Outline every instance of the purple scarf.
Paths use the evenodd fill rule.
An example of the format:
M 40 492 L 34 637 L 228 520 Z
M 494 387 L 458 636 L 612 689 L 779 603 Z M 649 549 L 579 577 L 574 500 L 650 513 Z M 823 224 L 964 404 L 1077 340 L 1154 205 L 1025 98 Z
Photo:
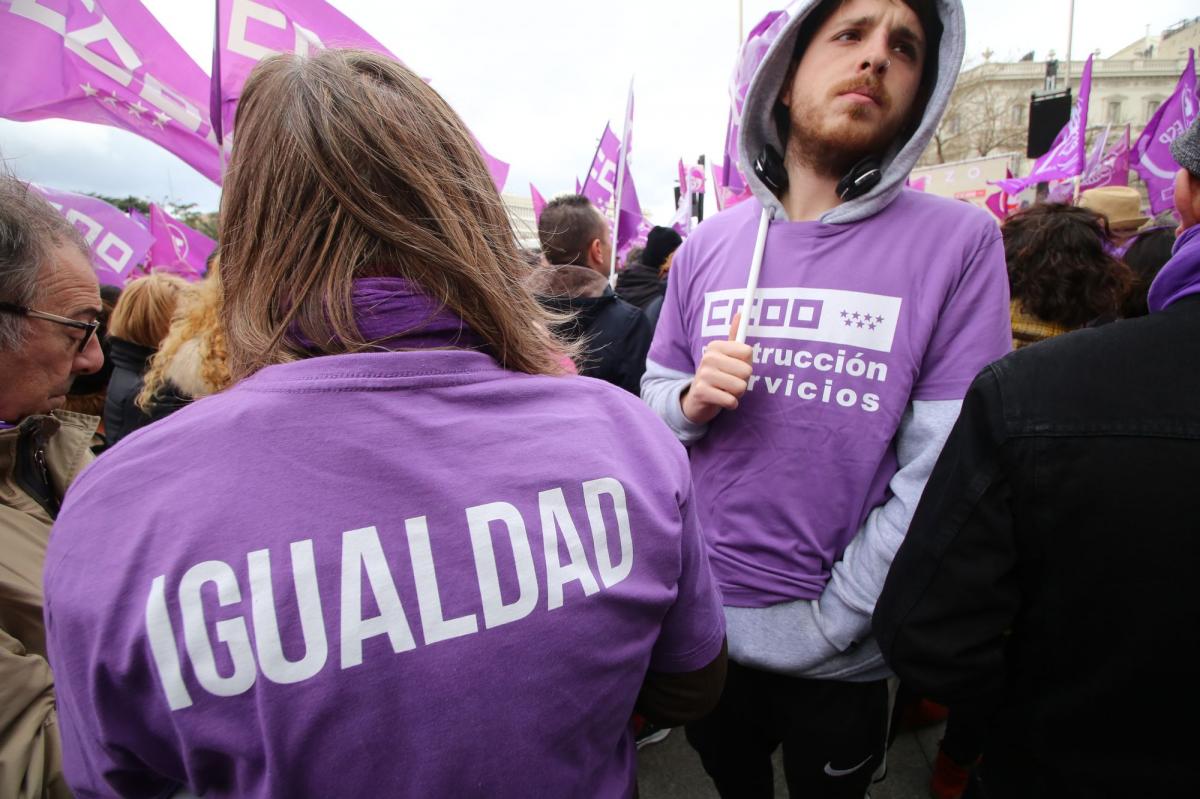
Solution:
M 1148 292 L 1148 307 L 1151 312 L 1161 311 L 1183 297 L 1200 293 L 1200 223 L 1190 227 L 1180 235 L 1173 246 L 1172 257 L 1163 267 L 1154 280 Z
M 463 349 L 483 349 L 487 344 L 470 329 L 462 319 L 422 291 L 409 280 L 401 278 L 363 278 L 354 281 L 353 304 L 356 325 L 364 339 L 391 351 L 445 347 Z M 316 345 L 297 334 L 301 344 L 307 348 L 316 349 Z

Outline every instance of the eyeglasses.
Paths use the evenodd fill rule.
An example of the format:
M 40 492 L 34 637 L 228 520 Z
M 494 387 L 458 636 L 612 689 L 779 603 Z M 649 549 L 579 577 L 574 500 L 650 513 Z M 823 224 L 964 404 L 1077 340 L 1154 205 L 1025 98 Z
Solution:
M 81 321 L 31 309 L 27 307 L 5 302 L 0 302 L 0 312 L 5 312 L 27 317 L 47 320 L 65 326 L 86 331 L 79 343 L 77 352 L 81 353 L 85 350 L 96 331 L 100 325 L 100 321 Z

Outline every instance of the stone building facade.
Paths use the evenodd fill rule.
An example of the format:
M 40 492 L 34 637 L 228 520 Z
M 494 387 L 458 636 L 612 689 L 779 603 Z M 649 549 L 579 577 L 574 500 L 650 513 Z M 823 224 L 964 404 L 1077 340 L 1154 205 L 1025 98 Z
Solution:
M 1014 164 L 1014 174 L 1021 174 L 1030 167 L 1024 161 L 1031 94 L 1046 90 L 1046 61 L 994 62 L 986 59 L 983 63 L 963 71 L 939 129 L 918 164 L 925 166 L 1012 152 L 1021 154 Z M 1144 36 L 1107 58 L 1094 57 L 1088 123 L 1089 139 L 1111 124 L 1113 133 L 1130 123 L 1135 141 L 1152 114 L 1173 91 L 1186 64 L 1188 47 L 1200 50 L 1200 17 L 1178 24 L 1156 36 Z M 1077 59 L 1068 64 L 1059 62 L 1056 90 L 1066 89 L 1065 77 L 1069 72 L 1073 98 L 1077 95 L 1085 60 Z

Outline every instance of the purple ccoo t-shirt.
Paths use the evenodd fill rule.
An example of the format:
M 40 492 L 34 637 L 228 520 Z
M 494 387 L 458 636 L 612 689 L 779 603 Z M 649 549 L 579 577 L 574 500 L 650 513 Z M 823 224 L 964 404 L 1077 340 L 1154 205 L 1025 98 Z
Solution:
M 178 786 L 208 797 L 391 796 L 629 796 L 635 783 L 630 716 L 646 671 L 696 671 L 718 657 L 725 630 L 696 517 L 685 453 L 657 418 L 635 398 L 598 380 L 514 375 L 478 351 L 417 351 L 342 355 L 277 365 L 131 435 L 100 458 L 72 487 L 51 538 L 45 576 L 46 616 L 68 781 L 79 796 L 165 796 Z
M 1008 284 L 1000 232 L 989 216 L 970 205 L 906 190 L 878 215 L 851 224 L 775 221 L 770 224 L 757 292 L 750 314 L 746 342 L 753 347 L 753 376 L 737 410 L 721 412 L 690 450 L 699 514 L 708 541 L 710 560 L 727 606 L 764 607 L 792 600 L 819 598 L 837 561 L 870 512 L 889 498 L 888 485 L 897 468 L 894 438 L 909 401 L 961 399 L 980 368 L 1010 351 Z M 649 359 L 672 370 L 694 373 L 707 342 L 728 338 L 732 318 L 741 308 L 762 205 L 750 199 L 702 224 L 677 253 Z

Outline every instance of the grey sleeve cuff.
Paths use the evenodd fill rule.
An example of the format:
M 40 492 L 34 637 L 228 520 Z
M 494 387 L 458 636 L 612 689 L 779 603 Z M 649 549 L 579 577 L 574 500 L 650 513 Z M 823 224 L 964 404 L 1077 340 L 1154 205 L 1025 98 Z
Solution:
M 839 652 L 870 637 L 870 618 L 894 556 L 906 533 L 929 476 L 961 408 L 961 400 L 913 401 L 903 416 L 896 438 L 898 469 L 889 483 L 892 496 L 886 503 L 873 509 L 832 570 L 832 575 L 818 603 L 816 620 L 822 631 Z
M 745 665 L 807 678 L 857 681 L 881 679 L 890 673 L 870 632 L 870 617 L 896 550 L 902 541 L 929 476 L 946 439 L 957 418 L 961 401 L 914 401 L 906 411 L 897 434 L 898 469 L 889 484 L 893 497 L 873 510 L 834 568 L 830 581 L 819 600 L 799 600 L 764 608 L 725 608 L 730 658 Z
M 694 375 L 665 367 L 647 358 L 645 372 L 641 381 L 641 398 L 668 426 L 682 444 L 687 445 L 699 440 L 707 432 L 707 425 L 694 423 L 686 417 L 682 410 L 680 396 L 692 381 Z

